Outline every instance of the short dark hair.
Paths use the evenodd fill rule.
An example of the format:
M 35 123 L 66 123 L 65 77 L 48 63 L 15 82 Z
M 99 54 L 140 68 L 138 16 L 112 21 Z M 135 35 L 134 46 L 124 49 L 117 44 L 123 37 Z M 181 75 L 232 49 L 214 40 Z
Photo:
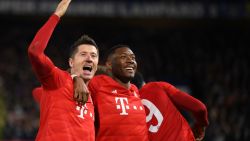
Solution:
M 113 53 L 117 50 L 116 49 L 124 47 L 126 47 L 130 49 L 129 45 L 123 44 L 120 44 L 116 45 L 109 49 L 107 51 L 105 54 L 104 61 L 107 62 L 109 57 L 113 54 L 115 54 Z
M 95 46 L 99 54 L 99 50 L 97 45 L 93 38 L 92 38 L 87 35 L 82 35 L 79 39 L 74 42 L 74 43 L 70 48 L 69 57 L 73 57 L 77 51 L 78 50 L 78 46 L 84 44 L 92 45 Z

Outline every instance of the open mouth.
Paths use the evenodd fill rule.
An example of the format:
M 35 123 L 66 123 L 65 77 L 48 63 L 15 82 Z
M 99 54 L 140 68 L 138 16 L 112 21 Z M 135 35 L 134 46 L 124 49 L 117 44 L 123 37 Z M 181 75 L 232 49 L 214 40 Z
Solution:
M 135 68 L 132 66 L 128 66 L 124 68 L 126 69 L 125 70 L 131 73 L 134 72 Z
M 83 69 L 84 70 L 90 71 L 91 72 L 92 71 L 92 67 L 90 66 L 84 66 Z
M 124 69 L 129 70 L 131 70 L 129 71 L 135 70 L 131 67 L 128 67 Z

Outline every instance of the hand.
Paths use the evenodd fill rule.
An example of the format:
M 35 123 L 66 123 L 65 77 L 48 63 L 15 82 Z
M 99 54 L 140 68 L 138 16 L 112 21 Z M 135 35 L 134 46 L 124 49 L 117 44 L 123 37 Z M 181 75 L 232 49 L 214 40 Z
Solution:
M 88 101 L 89 92 L 87 86 L 81 77 L 76 76 L 73 78 L 74 88 L 74 100 L 78 102 L 83 105 Z
M 61 17 L 64 15 L 71 1 L 72 0 L 61 0 L 61 1 L 58 5 L 54 13 L 58 16 Z
M 202 141 L 205 135 L 205 131 L 206 127 L 202 126 L 199 126 L 195 125 L 192 129 L 194 136 L 196 141 Z

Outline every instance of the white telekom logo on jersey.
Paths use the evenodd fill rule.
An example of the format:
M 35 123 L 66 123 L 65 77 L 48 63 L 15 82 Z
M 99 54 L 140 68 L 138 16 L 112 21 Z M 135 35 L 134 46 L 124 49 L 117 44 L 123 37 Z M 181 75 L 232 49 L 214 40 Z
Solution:
M 80 112 L 78 116 L 80 118 L 85 119 L 84 116 L 84 115 L 89 114 L 89 116 L 93 118 L 94 117 L 92 113 L 93 112 L 88 112 L 88 108 L 86 104 L 83 106 L 84 105 L 80 106 L 76 106 L 76 110 Z
M 116 109 L 120 110 L 121 108 L 121 112 L 120 115 L 128 115 L 128 114 L 127 110 L 136 110 L 134 111 L 140 110 L 140 111 L 144 110 L 143 106 L 133 105 L 129 105 L 128 98 L 124 97 L 115 97 L 115 101 L 117 105 L 116 104 Z M 131 106 L 131 109 L 130 108 Z
M 150 122 L 148 121 L 152 120 L 153 116 L 155 116 L 158 123 L 158 124 L 154 126 L 154 125 L 151 124 L 149 128 L 149 131 L 155 133 L 158 131 L 162 123 L 163 119 L 162 113 L 160 111 L 152 102 L 146 99 L 142 99 L 142 104 L 149 109 L 149 113 L 146 118 L 146 122 Z
M 129 109 L 128 100 L 126 97 L 115 97 L 116 105 L 117 103 L 116 107 L 117 109 L 121 109 L 123 111 L 119 114 L 122 115 L 128 115 L 127 111 L 125 110 L 128 109 Z

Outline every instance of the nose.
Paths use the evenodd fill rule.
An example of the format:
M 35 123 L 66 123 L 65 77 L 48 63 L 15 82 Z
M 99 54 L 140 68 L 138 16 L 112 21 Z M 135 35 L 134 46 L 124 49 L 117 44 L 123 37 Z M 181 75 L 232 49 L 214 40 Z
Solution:
M 134 57 L 129 56 L 128 55 L 126 60 L 128 63 L 135 64 L 136 63 L 135 59 L 132 58 Z
M 86 57 L 86 61 L 89 62 L 93 62 L 93 57 L 91 55 L 87 55 Z

